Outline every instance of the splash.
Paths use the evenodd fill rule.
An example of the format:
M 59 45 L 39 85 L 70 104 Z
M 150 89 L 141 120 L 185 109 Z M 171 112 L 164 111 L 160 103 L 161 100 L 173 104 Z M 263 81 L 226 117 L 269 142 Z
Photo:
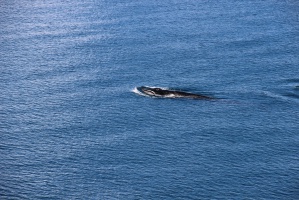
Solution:
M 149 96 L 145 94 L 140 91 L 139 91 L 137 87 L 133 88 L 132 90 L 130 90 L 136 94 L 143 96 Z

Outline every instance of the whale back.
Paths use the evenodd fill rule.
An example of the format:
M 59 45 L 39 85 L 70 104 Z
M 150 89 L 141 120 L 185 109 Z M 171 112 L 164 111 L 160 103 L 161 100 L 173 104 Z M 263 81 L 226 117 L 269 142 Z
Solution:
M 156 97 L 173 98 L 183 98 L 202 99 L 206 99 L 204 100 L 214 99 L 214 98 L 204 95 L 191 93 L 182 91 L 173 90 L 165 89 L 157 87 L 150 87 L 142 86 L 138 88 L 141 92 L 147 95 Z

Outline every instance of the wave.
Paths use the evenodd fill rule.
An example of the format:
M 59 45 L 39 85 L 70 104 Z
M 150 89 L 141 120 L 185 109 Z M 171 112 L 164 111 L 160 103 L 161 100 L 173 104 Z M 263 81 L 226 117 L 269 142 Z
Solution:
M 279 99 L 283 101 L 290 102 L 290 101 L 293 102 L 299 103 L 299 95 L 298 95 L 294 93 L 288 92 L 289 93 L 280 94 L 267 91 L 263 91 L 263 94 L 266 96 L 271 97 L 269 98 Z
M 289 78 L 291 79 L 286 79 L 286 82 L 293 83 L 299 83 L 299 78 Z

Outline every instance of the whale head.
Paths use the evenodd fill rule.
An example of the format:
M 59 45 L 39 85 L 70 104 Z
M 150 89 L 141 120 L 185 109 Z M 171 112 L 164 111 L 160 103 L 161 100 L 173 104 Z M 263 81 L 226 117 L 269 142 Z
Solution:
M 144 93 L 148 95 L 155 96 L 159 96 L 164 95 L 164 90 L 163 90 L 160 88 L 154 88 L 142 86 L 141 88 L 140 86 L 140 90 Z

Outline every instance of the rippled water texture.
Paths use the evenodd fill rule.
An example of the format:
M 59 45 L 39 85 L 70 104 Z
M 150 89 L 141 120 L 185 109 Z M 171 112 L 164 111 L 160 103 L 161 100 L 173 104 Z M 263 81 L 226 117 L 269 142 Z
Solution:
M 0 6 L 0 199 L 272 199 L 299 199 L 299 125 L 298 121 L 299 111 L 299 3 L 294 0 L 281 1 L 275 0 L 256 1 L 224 0 L 217 1 L 193 0 L 140 1 L 98 0 L 59 1 L 55 0 L 39 1 L 25 0 L 21 2 L 1 0 Z M 159 87 L 215 97 L 216 101 L 197 101 L 192 99 L 158 98 L 143 95 L 135 89 L 141 86 Z

